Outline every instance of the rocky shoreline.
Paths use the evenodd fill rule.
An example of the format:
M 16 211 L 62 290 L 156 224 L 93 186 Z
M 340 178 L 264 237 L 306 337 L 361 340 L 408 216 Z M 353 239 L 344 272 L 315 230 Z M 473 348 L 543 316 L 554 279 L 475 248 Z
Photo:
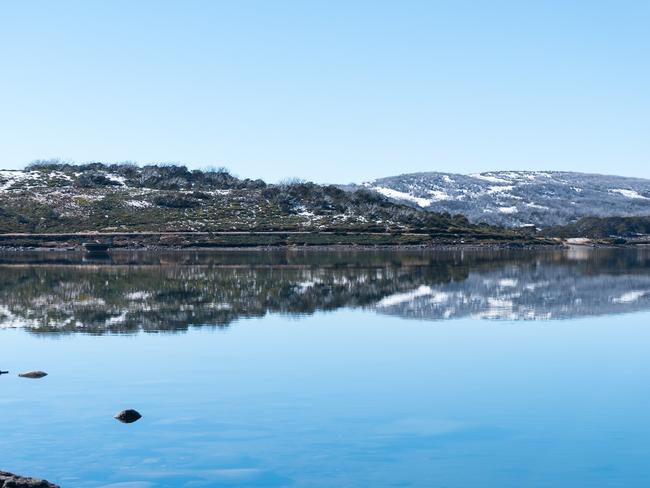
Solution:
M 20 476 L 4 471 L 0 471 L 0 488 L 60 488 L 60 486 L 41 479 Z
M 166 232 L 112 233 L 0 234 L 0 250 L 11 251 L 36 250 L 82 250 L 84 244 L 91 242 L 105 243 L 112 249 L 139 250 L 178 250 L 300 248 L 318 249 L 363 248 L 452 248 L 461 247 L 492 248 L 556 246 L 560 243 L 555 239 L 532 237 L 520 237 L 485 234 L 487 235 L 464 236 L 449 234 L 441 235 L 422 233 L 305 232 L 234 232 Z

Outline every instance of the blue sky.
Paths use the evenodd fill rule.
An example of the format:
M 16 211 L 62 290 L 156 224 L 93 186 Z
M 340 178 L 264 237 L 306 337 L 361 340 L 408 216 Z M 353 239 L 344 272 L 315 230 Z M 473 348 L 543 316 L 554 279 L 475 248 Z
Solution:
M 13 1 L 0 3 L 0 167 L 17 168 L 36 158 L 183 163 L 191 167 L 226 166 L 237 175 L 275 180 L 294 176 L 318 181 L 346 182 L 417 171 L 474 172 L 501 169 L 558 169 L 650 177 L 650 2 L 644 1 L 333 1 L 88 1 Z

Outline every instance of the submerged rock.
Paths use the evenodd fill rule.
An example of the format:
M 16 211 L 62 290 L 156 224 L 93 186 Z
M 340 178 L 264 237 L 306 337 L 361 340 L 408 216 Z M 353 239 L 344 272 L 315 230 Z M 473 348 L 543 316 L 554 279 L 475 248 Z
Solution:
M 123 423 L 132 423 L 140 419 L 143 416 L 137 411 L 132 409 L 128 409 L 120 412 L 113 417 Z
M 19 476 L 8 472 L 0 471 L 0 488 L 60 488 L 59 485 L 56 485 L 44 480 Z
M 46 373 L 42 371 L 31 371 L 27 372 L 21 373 L 17 376 L 25 378 L 38 379 L 47 376 L 47 373 Z

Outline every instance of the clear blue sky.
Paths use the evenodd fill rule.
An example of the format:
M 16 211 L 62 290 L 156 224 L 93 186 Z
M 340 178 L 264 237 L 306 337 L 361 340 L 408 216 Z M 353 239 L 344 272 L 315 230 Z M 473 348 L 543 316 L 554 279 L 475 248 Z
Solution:
M 270 181 L 293 176 L 320 181 L 346 182 L 417 171 L 473 172 L 500 169 L 561 169 L 650 177 L 650 1 L 630 1 L 385 1 L 248 0 L 215 1 L 25 1 L 13 0 L 0 3 L 0 167 L 17 168 L 36 158 L 183 163 L 191 167 L 224 165 L 240 176 L 262 177 Z

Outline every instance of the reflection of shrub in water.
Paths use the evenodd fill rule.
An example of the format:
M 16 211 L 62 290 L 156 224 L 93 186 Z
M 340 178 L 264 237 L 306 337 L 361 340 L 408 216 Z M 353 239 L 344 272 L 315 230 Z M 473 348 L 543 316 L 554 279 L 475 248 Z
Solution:
M 0 325 L 24 325 L 35 331 L 81 331 L 94 332 L 172 331 L 200 325 L 225 326 L 240 318 L 263 316 L 267 313 L 307 314 L 347 307 L 373 307 L 384 298 L 426 287 L 434 293 L 381 311 L 402 316 L 433 318 L 444 316 L 443 303 L 433 303 L 431 298 L 441 299 L 433 292 L 448 292 L 448 296 L 467 297 L 462 303 L 452 303 L 458 315 L 481 313 L 491 298 L 507 299 L 541 313 L 554 304 L 562 306 L 562 299 L 601 299 L 609 292 L 623 295 L 626 286 L 640 285 L 650 270 L 650 261 L 644 253 L 597 251 L 580 260 L 574 260 L 569 253 L 558 252 L 488 253 L 373 252 L 289 253 L 193 253 L 147 254 L 137 259 L 132 255 L 114 256 L 116 263 L 147 262 L 147 266 L 72 266 L 68 265 L 0 266 Z M 543 298 L 539 284 L 549 282 L 580 291 L 580 296 L 569 294 L 556 286 L 547 287 Z M 503 280 L 519 283 L 503 290 L 496 285 Z M 623 301 L 613 305 L 622 310 L 633 306 Z M 62 260 L 61 255 L 54 253 L 53 259 Z M 578 306 L 569 309 L 581 313 Z M 43 256 L 38 262 L 47 262 Z
M 196 325 L 224 326 L 241 317 L 260 317 L 270 312 L 309 314 L 319 310 L 333 310 L 343 307 L 361 307 L 371 305 L 384 296 L 414 286 L 422 280 L 449 281 L 450 275 L 446 269 L 374 268 L 339 269 L 315 268 L 212 268 L 184 266 L 180 267 L 58 267 L 6 268 L 2 270 L 4 280 L 0 288 L 0 302 L 14 322 L 21 321 L 28 327 L 36 331 L 83 330 L 88 332 L 154 330 L 181 330 Z

